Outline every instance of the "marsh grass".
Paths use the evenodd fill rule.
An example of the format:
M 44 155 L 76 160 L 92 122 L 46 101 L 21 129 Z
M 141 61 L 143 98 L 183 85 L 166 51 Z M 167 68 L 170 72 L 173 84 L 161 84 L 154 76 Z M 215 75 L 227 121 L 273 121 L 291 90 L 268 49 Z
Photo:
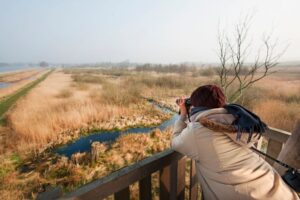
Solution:
M 161 77 L 156 77 L 158 78 L 152 77 L 148 77 L 150 78 L 145 77 L 139 81 L 143 84 L 151 88 L 152 87 L 159 87 L 169 89 L 173 89 L 185 87 L 188 85 L 188 81 L 186 79 L 176 76 L 165 76 Z
M 72 77 L 75 82 L 84 83 L 94 83 L 101 84 L 105 83 L 105 81 L 103 77 L 87 74 L 75 74 L 77 75 L 72 75 Z
M 55 96 L 58 98 L 67 98 L 71 97 L 73 93 L 69 90 L 68 89 L 65 89 L 61 90 L 59 94 Z
M 289 81 L 284 80 L 288 77 L 275 78 L 271 77 L 270 78 L 263 80 L 261 84 L 250 88 L 245 92 L 243 96 L 238 103 L 239 103 L 245 106 L 256 113 L 270 126 L 291 132 L 294 128 L 297 122 L 300 118 L 300 85 L 300 81 Z
M 142 88 L 138 85 L 134 83 L 124 85 L 123 80 L 117 81 L 106 78 L 100 85 L 96 82 L 91 83 L 89 78 L 89 83 L 83 82 L 75 82 L 71 76 L 60 72 L 57 72 L 52 75 L 36 89 L 24 98 L 7 114 L 7 118 L 10 129 L 5 135 L 9 134 L 16 139 L 11 141 L 7 136 L 6 142 L 16 151 L 40 152 L 49 147 L 56 144 L 65 143 L 85 133 L 92 128 L 94 130 L 109 130 L 117 128 L 121 129 L 127 126 L 130 127 L 156 124 L 166 119 L 167 115 L 161 113 L 141 98 Z M 85 90 L 78 88 L 77 84 L 89 85 Z M 86 81 L 88 79 L 85 78 L 80 80 Z
M 93 75 L 100 74 L 110 76 L 115 76 L 119 77 L 120 76 L 124 76 L 128 75 L 132 73 L 132 71 L 127 69 L 127 68 L 118 67 L 104 68 L 92 68 L 94 69 L 88 68 L 79 68 L 73 67 L 75 68 L 67 68 L 62 71 L 67 74 L 78 75 Z
M 5 121 L 3 117 L 4 117 L 4 114 L 8 111 L 11 106 L 15 104 L 18 99 L 26 94 L 33 88 L 42 81 L 46 79 L 49 74 L 53 72 L 53 70 L 51 70 L 38 79 L 28 84 L 13 94 L 7 97 L 0 101 L 0 124 L 4 124 Z
M 62 73 L 54 72 L 46 80 L 33 90 L 14 107 L 8 114 L 8 133 L 6 138 L 15 140 L 6 140 L 5 146 L 9 147 L 12 152 L 5 157 L 0 157 L 0 199 L 22 199 L 35 198 L 38 192 L 43 192 L 44 186 L 63 186 L 65 191 L 70 191 L 84 184 L 107 175 L 112 172 L 137 161 L 169 148 L 172 129 L 163 132 L 156 130 L 149 134 L 129 134 L 121 137 L 111 144 L 103 144 L 105 147 L 96 162 L 89 162 L 89 154 L 75 155 L 69 160 L 62 157 L 55 159 L 41 162 L 36 164 L 36 169 L 30 174 L 19 174 L 16 167 L 31 155 L 41 155 L 34 152 L 44 151 L 44 147 L 54 142 L 63 143 L 70 141 L 80 136 L 82 130 L 96 130 L 100 128 L 107 130 L 135 126 L 153 120 L 158 123 L 165 119 L 163 115 L 147 103 L 143 98 L 150 98 L 172 107 L 176 98 L 184 95 L 188 96 L 197 87 L 204 84 L 217 83 L 217 76 L 209 72 L 195 76 L 189 71 L 182 74 L 163 72 L 143 71 L 112 69 L 69 69 Z M 296 119 L 300 119 L 299 100 L 299 80 L 281 77 L 277 78 L 272 77 L 265 80 L 246 91 L 239 103 L 252 110 L 271 126 L 289 131 L 293 129 Z M 154 193 L 158 195 L 158 174 L 154 174 Z M 136 199 L 136 185 L 131 188 Z M 30 150 L 30 154 L 24 153 Z M 79 161 L 83 158 L 84 162 Z
M 117 85 L 113 83 L 108 83 L 104 85 L 103 85 L 101 93 L 101 101 L 105 104 L 109 105 L 128 106 L 131 104 L 136 104 L 141 102 L 141 95 L 140 97 L 141 88 L 139 87 L 135 84 L 131 83 L 131 85 L 128 85 L 124 87 L 123 85 Z
M 75 83 L 75 82 L 70 85 L 76 89 L 83 91 L 85 91 L 89 89 L 89 85 L 87 83 L 81 82 L 77 82 Z
M 125 166 L 130 165 L 138 161 L 170 147 L 171 129 L 162 132 L 159 130 L 154 130 L 149 134 L 130 134 L 121 136 L 112 144 L 108 144 L 102 143 L 102 152 L 98 156 L 98 160 L 93 162 L 90 154 L 85 154 L 87 161 L 79 163 L 73 159 L 69 159 L 65 157 L 58 157 L 54 163 L 54 161 L 46 162 L 36 162 L 34 173 L 24 174 L 15 174 L 10 177 L 9 184 L 0 185 L 0 198 L 17 199 L 22 198 L 36 198 L 37 193 L 44 191 L 45 186 L 62 186 L 65 192 L 73 190 L 81 186 L 82 185 L 105 176 Z M 134 184 L 131 189 L 133 191 L 132 195 L 132 199 L 138 199 L 138 188 Z M 14 191 L 18 188 L 22 190 L 22 193 L 9 193 L 6 191 Z M 158 184 L 158 176 L 154 177 L 154 182 Z M 2 181 L 7 181 L 8 177 L 6 175 Z M 36 181 L 31 184 L 32 180 Z
M 274 100 L 270 99 L 271 100 L 266 100 L 258 102 L 257 105 L 255 105 L 253 109 L 268 125 L 273 127 L 282 129 L 287 131 L 292 132 L 297 122 L 300 118 L 300 109 L 299 104 L 295 103 L 286 103 L 282 101 L 278 100 Z

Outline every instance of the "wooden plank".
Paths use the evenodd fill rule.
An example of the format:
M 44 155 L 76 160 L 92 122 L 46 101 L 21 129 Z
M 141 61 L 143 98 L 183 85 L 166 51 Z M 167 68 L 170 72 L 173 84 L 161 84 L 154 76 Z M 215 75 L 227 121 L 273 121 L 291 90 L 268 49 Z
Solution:
M 197 200 L 198 198 L 198 191 L 197 182 L 196 169 L 196 165 L 194 160 L 191 160 L 190 175 L 190 181 L 189 196 L 189 200 Z
M 280 152 L 277 159 L 297 169 L 300 169 L 300 121 L 299 119 L 291 135 L 285 144 L 283 148 Z M 282 175 L 286 172 L 286 168 L 276 163 L 275 165 L 274 163 L 274 168 Z
M 178 161 L 177 174 L 177 192 L 176 199 L 179 200 L 184 200 L 185 198 L 185 177 L 186 161 L 186 157 L 185 157 Z
M 85 185 L 73 192 L 68 194 L 63 198 L 78 199 L 102 199 L 123 189 L 124 188 L 137 181 L 148 176 L 154 172 L 159 170 L 171 164 L 171 162 L 177 161 L 183 157 L 183 155 L 174 151 L 170 149 L 163 152 L 161 152 L 150 157 L 140 161 L 132 165 L 121 169 L 105 177 Z
M 130 198 L 130 194 L 129 187 L 127 187 L 118 192 L 114 194 L 114 199 L 117 200 L 129 200 Z
M 180 161 L 175 160 L 168 166 L 160 170 L 160 199 L 164 200 L 167 199 L 172 199 L 184 200 L 185 190 L 185 173 L 186 159 L 185 157 L 179 160 Z
M 261 150 L 263 141 L 263 137 L 261 137 L 256 144 L 253 145 L 259 150 Z
M 46 192 L 39 194 L 38 194 L 36 199 L 38 200 L 42 200 L 57 199 L 62 196 L 62 192 L 63 193 L 61 188 L 60 187 L 56 187 L 54 188 L 48 188 L 47 187 Z
M 142 200 L 150 200 L 152 199 L 151 190 L 151 175 L 148 176 L 144 178 L 139 181 L 139 199 Z
M 160 180 L 159 184 L 160 192 L 160 200 L 167 200 L 171 199 L 171 166 L 169 166 L 162 168 L 160 171 Z
M 278 142 L 285 143 L 291 134 L 290 132 L 285 131 L 271 127 L 268 127 L 268 128 L 264 134 L 263 135 L 264 137 L 274 140 Z
M 282 148 L 283 144 L 283 143 L 277 141 L 272 139 L 269 139 L 267 148 L 267 152 L 266 153 L 274 158 L 277 158 Z M 268 158 L 266 158 L 266 160 L 269 164 L 273 165 L 274 163 L 275 162 Z
M 170 182 L 170 199 L 175 200 L 177 196 L 177 192 L 178 178 L 178 162 L 179 161 L 175 160 L 171 163 Z

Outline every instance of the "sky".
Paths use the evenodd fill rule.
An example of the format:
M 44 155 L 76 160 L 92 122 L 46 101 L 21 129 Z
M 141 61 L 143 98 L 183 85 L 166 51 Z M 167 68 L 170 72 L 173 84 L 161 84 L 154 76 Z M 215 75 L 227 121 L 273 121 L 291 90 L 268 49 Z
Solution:
M 275 39 L 279 39 L 279 49 L 289 45 L 280 61 L 300 61 L 300 0 L 125 0 L 15 0 L 0 0 L 0 62 L 38 62 L 43 60 L 54 63 L 82 63 L 105 62 L 121 62 L 125 60 L 132 62 L 147 63 L 217 62 L 217 40 L 218 26 L 230 35 L 234 32 L 234 25 L 242 18 L 249 13 L 253 14 L 249 36 L 253 48 L 251 48 L 253 55 L 258 51 L 254 48 L 259 46 L 263 34 L 272 32 Z

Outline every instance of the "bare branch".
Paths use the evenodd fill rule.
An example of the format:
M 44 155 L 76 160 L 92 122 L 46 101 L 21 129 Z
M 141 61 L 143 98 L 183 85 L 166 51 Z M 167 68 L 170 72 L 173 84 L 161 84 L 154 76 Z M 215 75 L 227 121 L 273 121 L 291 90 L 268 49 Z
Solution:
M 244 90 L 252 86 L 253 84 L 271 74 L 275 72 L 269 71 L 278 65 L 279 60 L 285 52 L 288 46 L 280 52 L 276 54 L 277 49 L 278 45 L 278 39 L 272 42 L 272 34 L 264 34 L 262 42 L 263 46 L 258 49 L 258 53 L 253 63 L 254 64 L 246 65 L 245 64 L 250 53 L 249 49 L 251 48 L 251 42 L 248 42 L 248 36 L 250 28 L 250 23 L 254 15 L 248 15 L 235 26 L 235 30 L 234 37 L 232 40 L 223 32 L 221 34 L 220 30 L 218 34 L 218 39 L 219 51 L 218 56 L 221 64 L 221 68 L 219 72 L 220 84 L 223 89 L 226 96 L 229 101 L 237 101 L 242 95 Z M 235 88 L 229 95 L 228 90 Z M 234 85 L 239 87 L 231 87 Z

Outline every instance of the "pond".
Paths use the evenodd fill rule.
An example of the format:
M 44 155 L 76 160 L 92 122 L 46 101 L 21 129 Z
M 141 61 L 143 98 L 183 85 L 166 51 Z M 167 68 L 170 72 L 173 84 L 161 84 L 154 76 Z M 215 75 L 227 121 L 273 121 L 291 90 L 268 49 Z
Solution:
M 97 132 L 90 134 L 87 136 L 83 136 L 73 142 L 69 144 L 67 144 L 55 150 L 56 153 L 69 157 L 71 157 L 73 153 L 82 152 L 90 152 L 91 148 L 91 144 L 96 141 L 103 142 L 112 142 L 116 140 L 119 136 L 131 133 L 132 134 L 147 134 L 151 132 L 152 130 L 157 129 L 164 130 L 173 125 L 178 118 L 179 116 L 172 111 L 170 109 L 159 106 L 159 105 L 152 102 L 154 105 L 156 109 L 158 109 L 163 112 L 170 113 L 174 114 L 170 119 L 165 121 L 159 125 L 158 126 L 148 127 L 144 127 L 130 128 L 125 130 L 119 131 L 120 130 L 107 131 L 103 131 Z
M 5 82 L 0 82 L 0 89 L 3 88 L 5 88 L 11 85 L 11 83 Z

